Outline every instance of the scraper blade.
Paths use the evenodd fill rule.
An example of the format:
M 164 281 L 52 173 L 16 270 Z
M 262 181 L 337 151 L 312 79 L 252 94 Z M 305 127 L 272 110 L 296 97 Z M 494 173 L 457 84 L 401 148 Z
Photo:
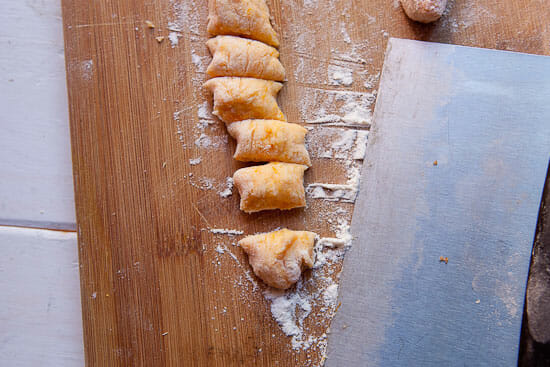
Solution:
M 333 321 L 329 338 L 327 366 L 511 366 L 517 363 L 525 288 L 541 196 L 550 157 L 550 57 L 395 39 L 390 39 L 364 165 L 361 186 L 352 222 L 353 244 L 345 258 L 340 293 L 341 305 Z

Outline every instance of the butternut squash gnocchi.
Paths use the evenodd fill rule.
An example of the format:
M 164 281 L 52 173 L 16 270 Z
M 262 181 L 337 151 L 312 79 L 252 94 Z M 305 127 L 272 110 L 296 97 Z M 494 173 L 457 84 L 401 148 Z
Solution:
M 281 81 L 285 79 L 285 70 L 278 58 L 280 54 L 276 49 L 261 42 L 232 36 L 218 36 L 207 41 L 206 44 L 213 58 L 206 71 L 208 77 L 234 76 L 241 77 L 251 77 L 268 80 Z
M 209 0 L 209 10 L 207 30 L 211 35 L 233 35 L 242 36 L 263 42 L 275 47 L 279 47 L 279 41 L 278 36 L 271 24 L 269 10 L 264 0 Z
M 301 164 L 311 166 L 310 158 L 305 146 L 305 137 L 307 130 L 300 125 L 274 120 L 245 120 L 230 124 L 227 128 L 229 133 L 237 142 L 237 146 L 233 157 L 237 160 L 242 161 L 265 162 L 274 161 Z
M 248 213 L 258 212 L 263 210 L 278 209 L 286 210 L 305 206 L 305 191 L 303 183 L 303 177 L 307 166 L 298 164 L 273 162 L 267 164 L 243 168 L 236 171 L 233 177 L 235 187 L 238 189 L 240 196 L 240 209 Z
M 312 232 L 304 231 L 295 231 L 283 229 L 267 233 L 248 236 L 239 241 L 239 245 L 243 248 L 248 255 L 250 263 L 255 274 L 267 284 L 278 289 L 287 289 L 297 282 L 303 270 L 312 268 L 314 264 L 314 252 L 313 250 L 316 234 Z
M 211 79 L 204 83 L 204 87 L 213 94 L 213 113 L 223 121 L 227 123 L 249 119 L 272 119 L 285 121 L 285 117 L 279 107 L 276 100 L 276 96 L 282 87 L 282 83 L 253 78 L 225 77 L 221 77 Z

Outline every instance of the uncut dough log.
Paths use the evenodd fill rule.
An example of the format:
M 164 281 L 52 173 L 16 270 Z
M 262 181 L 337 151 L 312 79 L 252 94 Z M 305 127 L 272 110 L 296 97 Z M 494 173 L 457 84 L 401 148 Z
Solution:
M 258 212 L 264 210 L 279 209 L 286 210 L 305 206 L 305 192 L 303 184 L 303 175 L 308 166 L 289 163 L 272 162 L 264 165 L 243 168 L 236 171 L 233 176 L 234 186 L 238 189 L 240 196 L 240 209 L 248 213 Z
M 281 83 L 265 80 L 253 78 L 225 77 L 221 77 L 211 79 L 204 83 L 204 87 L 212 93 L 214 102 L 213 113 L 226 123 L 250 119 L 272 119 L 285 121 L 285 117 L 277 104 L 276 97 L 282 87 Z
M 233 36 L 218 36 L 205 42 L 213 58 L 206 71 L 207 75 L 211 77 L 229 76 L 246 77 L 251 77 L 269 80 L 282 81 L 285 77 L 285 70 L 278 58 L 280 54 L 276 49 L 261 42 Z
M 240 161 L 269 162 L 274 161 L 301 164 L 311 166 L 310 158 L 305 146 L 305 136 L 308 130 L 299 125 L 275 120 L 247 120 L 243 121 L 235 122 L 227 126 L 228 133 L 237 140 L 237 145 L 233 158 Z
M 314 263 L 314 254 L 313 250 L 316 234 L 312 232 L 304 231 L 294 231 L 285 229 L 267 233 L 248 236 L 239 241 L 239 244 L 244 250 L 248 254 L 249 260 L 255 274 L 270 286 L 280 289 L 287 289 L 297 282 L 303 270 L 307 268 L 312 268 Z
M 407 16 L 411 19 L 420 22 L 425 23 L 429 23 L 435 21 L 440 18 L 445 10 L 447 4 L 447 0 L 401 0 L 402 6 Z
M 231 35 L 242 36 L 263 42 L 275 47 L 279 47 L 279 39 L 270 22 L 270 18 L 269 9 L 264 0 L 209 0 L 209 10 L 207 30 L 211 35 Z

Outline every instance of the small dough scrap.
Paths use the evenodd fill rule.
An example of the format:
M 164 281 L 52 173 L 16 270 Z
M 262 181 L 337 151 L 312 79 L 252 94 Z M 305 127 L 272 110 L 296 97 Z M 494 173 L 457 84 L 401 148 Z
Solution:
M 261 42 L 233 36 L 218 36 L 207 41 L 206 44 L 213 58 L 206 72 L 208 76 L 213 77 L 227 76 L 248 77 L 270 80 L 283 81 L 285 77 L 285 70 L 278 58 L 280 54 L 276 49 Z
M 304 231 L 294 231 L 286 229 L 256 235 L 248 236 L 239 241 L 239 244 L 244 250 L 248 254 L 249 260 L 255 274 L 270 286 L 280 289 L 287 289 L 297 282 L 302 272 L 306 268 L 311 269 L 314 264 L 314 252 L 313 250 L 316 234 L 312 232 Z
M 223 121 L 227 123 L 249 119 L 272 119 L 285 121 L 285 117 L 279 107 L 276 100 L 276 96 L 282 87 L 281 83 L 265 80 L 253 78 L 225 77 L 220 77 L 211 79 L 204 83 L 204 87 L 214 95 L 214 99 L 213 114 L 217 116 Z
M 234 185 L 238 190 L 241 198 L 240 203 L 240 209 L 248 213 L 258 212 L 263 210 L 280 209 L 286 210 L 305 206 L 305 190 L 303 184 L 304 173 L 308 166 L 290 163 L 272 162 L 264 165 L 248 167 L 240 169 L 235 172 L 233 177 Z
M 279 47 L 279 39 L 270 22 L 270 15 L 268 6 L 264 0 L 209 0 L 209 10 L 207 30 L 211 35 L 235 35 L 255 39 L 275 47 Z
M 305 136 L 308 130 L 297 124 L 272 120 L 245 120 L 230 124 L 227 128 L 230 135 L 237 140 L 237 146 L 233 158 L 240 161 L 267 162 L 274 161 L 300 164 L 311 166 L 310 158 L 305 145 Z
M 447 4 L 447 0 L 401 0 L 402 6 L 406 14 L 410 19 L 423 23 L 428 23 L 433 22 L 439 19 L 442 15 L 445 10 Z

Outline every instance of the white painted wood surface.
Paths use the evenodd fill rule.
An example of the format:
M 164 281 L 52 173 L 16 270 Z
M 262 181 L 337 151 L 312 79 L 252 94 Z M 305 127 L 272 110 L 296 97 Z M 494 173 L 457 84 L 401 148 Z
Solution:
M 0 101 L 0 224 L 53 228 L 75 229 L 75 222 L 72 173 L 62 28 L 60 0 L 2 0 L 0 6 Z
M 0 226 L 0 365 L 13 367 L 26 366 L 43 366 L 68 367 L 84 365 L 78 268 L 76 233 Z
M 48 366 L 63 367 L 84 366 L 76 233 L 11 227 L 5 225 L 75 229 L 73 188 L 61 14 L 60 0 L 0 0 L 0 119 L 0 366 Z

